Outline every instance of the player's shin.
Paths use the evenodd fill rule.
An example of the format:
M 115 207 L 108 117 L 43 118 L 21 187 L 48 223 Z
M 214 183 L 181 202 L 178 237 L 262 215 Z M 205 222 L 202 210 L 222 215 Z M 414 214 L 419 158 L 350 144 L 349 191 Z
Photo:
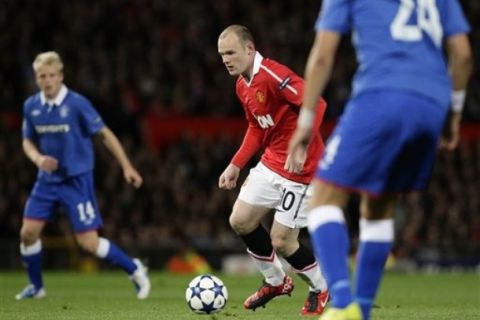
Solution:
M 327 291 L 327 286 L 326 281 L 322 275 L 319 265 L 315 259 L 311 251 L 307 248 L 304 245 L 300 244 L 299 248 L 291 255 L 285 258 L 289 264 L 293 267 L 295 273 L 306 282 L 309 286 L 310 291 Z
M 336 308 L 344 308 L 352 302 L 353 300 L 350 288 L 349 275 L 347 260 L 349 248 L 349 240 L 348 233 L 343 215 L 342 209 L 336 206 L 325 205 L 313 209 L 310 213 L 308 219 L 308 227 L 317 260 L 321 262 L 323 274 L 326 278 L 332 301 L 332 305 Z
M 247 251 L 250 255 L 256 266 L 263 275 L 267 283 L 274 286 L 281 285 L 283 282 L 285 275 L 281 263 L 272 246 L 270 237 L 266 231 L 262 226 L 258 226 L 255 230 L 250 233 L 245 235 L 240 235 L 247 247 Z
M 128 274 L 132 274 L 137 268 L 137 266 L 134 262 L 132 258 L 128 256 L 125 252 L 112 242 L 107 239 L 103 238 L 99 238 L 99 244 L 96 253 L 97 256 L 108 261 L 114 265 L 117 265 L 127 272 Z
M 357 259 L 357 266 L 355 286 L 355 297 L 360 305 L 364 319 L 369 319 L 370 311 L 384 271 L 385 263 L 391 250 L 394 237 L 394 224 L 393 219 L 372 220 L 360 219 L 360 244 Z

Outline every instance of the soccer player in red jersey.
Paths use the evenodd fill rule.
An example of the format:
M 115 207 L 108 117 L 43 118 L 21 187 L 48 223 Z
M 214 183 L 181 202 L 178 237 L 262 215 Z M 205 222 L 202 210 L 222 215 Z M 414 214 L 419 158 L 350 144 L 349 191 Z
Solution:
M 229 190 L 236 187 L 240 171 L 260 149 L 264 149 L 260 162 L 251 170 L 241 189 L 232 211 L 229 221 L 232 228 L 242 239 L 247 247 L 247 251 L 264 277 L 263 285 L 243 303 L 245 308 L 255 310 L 277 296 L 291 293 L 294 287 L 293 281 L 285 272 L 277 255 L 281 255 L 292 267 L 295 272 L 309 285 L 309 294 L 300 314 L 305 315 L 314 315 L 321 314 L 329 298 L 327 287 L 319 266 L 316 262 L 312 252 L 298 241 L 300 228 L 306 227 L 307 204 L 311 194 L 310 182 L 315 172 L 317 163 L 324 146 L 319 130 L 326 106 L 325 100 L 319 99 L 319 106 L 315 122 L 317 134 L 313 137 L 305 158 L 295 161 L 287 156 L 288 142 L 295 129 L 300 107 L 302 103 L 304 80 L 287 67 L 273 60 L 265 58 L 256 50 L 252 34 L 246 27 L 239 25 L 230 25 L 220 35 L 218 41 L 218 51 L 230 75 L 237 77 L 236 86 L 236 93 L 243 106 L 248 124 L 243 143 L 219 179 L 219 188 Z M 269 235 L 261 224 L 261 219 L 274 210 L 274 219 Z

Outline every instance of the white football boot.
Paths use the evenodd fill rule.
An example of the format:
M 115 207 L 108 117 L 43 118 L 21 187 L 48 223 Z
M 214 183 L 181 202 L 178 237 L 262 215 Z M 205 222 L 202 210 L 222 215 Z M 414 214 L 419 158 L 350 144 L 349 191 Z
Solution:
M 36 289 L 35 288 L 33 284 L 29 284 L 19 293 L 15 296 L 16 301 L 17 300 L 30 299 L 28 298 L 39 299 L 43 298 L 46 296 L 46 292 L 44 288 Z
M 129 277 L 133 282 L 136 288 L 137 292 L 137 299 L 146 299 L 149 295 L 151 288 L 151 284 L 147 272 L 148 268 L 138 259 L 136 258 L 132 261 L 136 264 L 137 268 Z

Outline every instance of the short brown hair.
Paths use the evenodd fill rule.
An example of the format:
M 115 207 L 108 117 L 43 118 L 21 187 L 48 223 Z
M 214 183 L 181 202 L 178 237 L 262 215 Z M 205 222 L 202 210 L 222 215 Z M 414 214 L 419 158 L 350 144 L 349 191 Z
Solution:
M 245 26 L 236 24 L 229 26 L 223 30 L 219 37 L 220 38 L 222 38 L 231 33 L 235 33 L 240 41 L 243 43 L 241 44 L 247 44 L 245 43 L 250 42 L 254 43 L 254 39 L 252 34 L 249 29 Z

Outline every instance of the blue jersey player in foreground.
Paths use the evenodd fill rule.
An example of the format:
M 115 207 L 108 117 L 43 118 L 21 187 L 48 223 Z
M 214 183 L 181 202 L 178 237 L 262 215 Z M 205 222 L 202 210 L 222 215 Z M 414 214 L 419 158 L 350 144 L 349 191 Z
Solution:
M 304 101 L 296 131 L 290 142 L 289 152 L 295 157 L 302 157 L 310 139 L 317 100 L 326 86 L 342 34 L 353 30 L 353 41 L 359 64 L 353 83 L 353 92 L 344 112 L 329 141 L 318 167 L 308 224 L 316 256 L 322 264 L 332 299 L 332 306 L 320 319 L 341 320 L 369 319 L 372 306 L 394 238 L 393 218 L 397 195 L 404 192 L 424 189 L 428 181 L 438 145 L 452 151 L 459 142 L 459 126 L 467 82 L 471 71 L 471 49 L 466 35 L 469 27 L 457 0 L 325 0 L 315 27 L 317 32 L 306 66 Z M 358 249 L 356 279 L 351 292 L 347 263 L 349 241 L 343 210 L 352 192 L 361 193 L 360 241 Z M 445 48 L 448 56 L 448 67 L 443 54 Z M 444 123 L 446 135 L 441 136 Z M 448 121 L 449 105 L 452 109 Z
M 42 246 L 40 235 L 46 223 L 52 216 L 57 206 L 62 206 L 68 215 L 75 233 L 76 240 L 83 249 L 118 266 L 127 272 L 137 290 L 137 297 L 144 300 L 150 293 L 150 284 L 146 268 L 138 259 L 132 259 L 112 242 L 99 236 L 97 231 L 102 225 L 102 221 L 95 197 L 93 173 L 94 165 L 94 150 L 92 138 L 95 134 L 101 136 L 105 145 L 121 165 L 125 180 L 136 188 L 140 187 L 143 181 L 140 175 L 130 162 L 123 148 L 115 135 L 105 124 L 90 102 L 83 96 L 67 88 L 63 83 L 63 64 L 57 52 L 45 52 L 38 55 L 33 63 L 36 79 L 40 92 L 28 98 L 24 104 L 23 111 L 24 118 L 22 131 L 23 137 L 23 149 L 28 158 L 39 168 L 38 175 L 25 207 L 23 223 L 20 234 L 21 240 L 20 249 L 23 261 L 28 273 L 30 284 L 14 298 L 18 300 L 29 298 L 43 298 L 46 294 L 41 275 Z

